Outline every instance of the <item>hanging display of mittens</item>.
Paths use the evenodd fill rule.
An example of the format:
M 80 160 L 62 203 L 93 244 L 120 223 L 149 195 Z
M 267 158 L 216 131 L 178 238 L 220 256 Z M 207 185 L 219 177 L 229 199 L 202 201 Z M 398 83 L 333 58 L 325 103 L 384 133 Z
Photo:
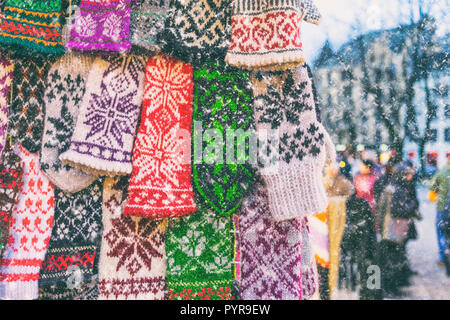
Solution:
M 144 81 L 145 59 L 137 55 L 112 56 L 107 60 L 100 57 L 96 58 L 93 64 L 86 83 L 86 90 L 80 107 L 80 111 L 68 150 L 60 155 L 60 159 L 64 163 L 92 174 L 113 176 L 130 174 L 132 169 L 131 158 L 139 115 L 141 109 Z
M 322 179 L 322 171 L 326 163 L 334 162 L 336 155 L 333 143 L 323 126 L 317 120 L 312 89 L 312 80 L 308 74 L 306 65 L 290 71 L 282 72 L 255 72 L 252 77 L 254 87 L 256 128 L 258 132 L 269 132 L 267 141 L 262 141 L 260 146 L 264 152 L 264 157 L 260 163 L 262 176 L 267 186 L 270 210 L 275 220 L 279 221 L 307 216 L 312 214 L 324 212 L 328 203 Z
M 191 181 L 191 154 L 190 149 L 192 113 L 192 67 L 174 58 L 160 55 L 148 59 L 145 75 L 146 84 L 140 126 L 138 131 L 133 154 L 133 170 L 129 187 L 128 201 L 124 210 L 125 215 L 159 218 L 171 217 L 193 213 L 196 209 Z
M 21 46 L 13 49 L 19 52 L 23 52 L 23 47 L 31 49 L 30 56 L 36 51 L 49 54 L 63 54 L 64 50 L 61 33 L 62 30 L 61 23 L 62 0 L 35 0 L 31 1 L 15 0 L 6 0 L 2 11 L 3 16 L 0 22 L 0 44 L 7 45 Z
M 7 131 L 8 127 L 9 115 L 10 92 L 13 75 L 14 66 L 13 61 L 6 56 L 2 54 L 0 57 L 0 159 L 6 144 Z
M 256 155 L 251 155 L 250 148 L 254 126 L 252 107 L 252 90 L 248 72 L 227 66 L 222 62 L 206 63 L 202 68 L 194 70 L 194 123 L 193 144 L 194 148 L 193 167 L 193 177 L 196 189 L 203 199 L 207 201 L 208 205 L 221 215 L 228 215 L 234 212 L 252 186 L 255 173 L 251 162 L 256 162 Z M 251 140 L 248 144 L 247 139 Z
M 23 170 L 23 186 L 19 195 L 19 200 L 12 213 L 9 237 L 0 265 L 0 299 L 7 299 L 31 300 L 38 298 L 38 286 L 39 272 L 48 247 L 52 230 L 54 215 L 54 187 L 41 171 L 39 164 L 39 155 L 28 152 L 22 145 L 15 145 L 14 151 L 21 159 L 24 165 Z
M 145 299 L 154 300 L 161 300 L 165 298 L 166 290 L 166 268 L 165 237 L 167 225 L 167 220 L 154 221 L 144 218 L 124 216 L 122 214 L 126 199 L 126 186 L 128 182 L 128 177 L 108 178 L 105 181 L 103 199 L 103 231 L 99 270 L 99 300 L 141 300 Z
M 68 150 L 73 132 L 77 121 L 80 106 L 86 88 L 85 83 L 94 58 L 75 54 L 67 54 L 58 60 L 51 68 L 48 74 L 44 99 L 46 112 L 45 116 L 44 127 L 40 157 L 41 169 L 55 186 L 65 192 L 77 192 L 87 187 L 98 178 L 97 177 L 62 163 L 59 157 L 62 153 Z
M 99 179 L 86 189 L 73 194 L 69 194 L 57 188 L 55 190 L 55 209 L 54 224 L 48 250 L 40 271 L 39 280 L 39 299 L 93 300 L 97 298 L 98 261 L 100 249 L 102 228 L 102 191 L 103 181 Z
M 220 217 L 210 210 L 201 209 L 191 215 L 170 220 L 166 241 L 167 265 L 167 283 L 170 300 L 229 300 L 234 299 L 231 293 L 231 288 L 233 276 L 232 268 L 233 250 L 232 217 Z
M 131 0 L 81 0 L 79 8 L 74 17 L 74 21 L 70 31 L 70 39 L 66 44 L 66 48 L 87 51 L 124 52 L 130 50 L 131 44 L 129 40 L 130 14 L 130 6 Z
M 313 0 L 300 0 L 300 4 L 302 9 L 303 9 L 303 18 L 306 22 L 314 24 L 319 25 L 322 17 L 320 12 L 316 5 L 315 5 Z

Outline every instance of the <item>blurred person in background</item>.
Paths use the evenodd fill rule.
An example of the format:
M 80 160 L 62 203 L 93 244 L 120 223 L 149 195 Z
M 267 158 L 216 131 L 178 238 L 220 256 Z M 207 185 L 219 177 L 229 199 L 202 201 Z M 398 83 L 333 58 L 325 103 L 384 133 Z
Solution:
M 371 160 L 363 160 L 360 166 L 360 172 L 355 176 L 354 181 L 354 185 L 356 192 L 356 197 L 363 198 L 368 201 L 368 202 L 373 213 L 375 208 L 374 189 L 374 184 L 378 177 L 374 170 L 376 164 Z

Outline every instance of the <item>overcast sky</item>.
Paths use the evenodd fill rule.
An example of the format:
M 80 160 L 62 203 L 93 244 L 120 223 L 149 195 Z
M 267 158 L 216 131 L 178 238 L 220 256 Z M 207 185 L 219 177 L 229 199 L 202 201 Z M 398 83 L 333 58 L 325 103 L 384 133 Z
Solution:
M 302 25 L 302 35 L 304 50 L 307 57 L 311 63 L 328 37 L 334 49 L 338 49 L 341 45 L 357 34 L 379 29 L 392 28 L 409 22 L 411 10 L 408 0 L 315 0 L 316 5 L 319 7 L 322 15 L 322 22 L 320 26 L 304 23 Z M 427 6 L 431 6 L 431 14 L 436 17 L 438 24 L 438 34 L 442 36 L 449 32 L 450 22 L 448 14 L 450 10 L 449 0 L 422 0 Z M 417 5 L 420 0 L 412 0 L 415 8 L 413 11 L 416 17 L 418 17 Z

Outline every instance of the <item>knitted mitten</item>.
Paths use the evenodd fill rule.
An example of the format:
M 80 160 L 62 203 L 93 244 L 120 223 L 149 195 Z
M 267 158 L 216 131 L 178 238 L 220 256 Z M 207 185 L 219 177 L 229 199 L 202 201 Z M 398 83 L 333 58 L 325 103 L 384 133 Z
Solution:
M 23 165 L 19 156 L 15 154 L 13 149 L 7 146 L 3 154 L 2 161 L 0 167 L 0 260 L 4 251 L 8 238 L 9 232 L 9 228 L 11 221 L 11 217 L 19 196 L 22 187 L 23 169 Z
M 159 34 L 158 42 L 164 52 L 181 60 L 187 62 L 197 65 L 201 65 L 207 61 L 223 61 L 229 44 L 229 40 L 231 33 L 231 26 L 230 22 L 231 14 L 232 0 L 171 0 L 169 12 L 167 17 L 164 31 Z
M 103 197 L 103 231 L 99 269 L 99 299 L 134 299 L 141 300 L 145 299 L 160 300 L 165 298 L 166 272 L 166 259 L 164 238 L 168 220 L 157 221 L 141 218 L 123 216 L 122 212 L 126 199 L 126 188 L 125 177 L 120 178 L 106 178 Z
M 133 155 L 133 171 L 128 191 L 129 192 L 128 201 L 124 210 L 124 215 L 142 216 L 156 218 L 170 217 L 192 213 L 196 209 L 191 182 L 190 154 L 192 111 L 192 70 L 191 66 L 168 56 L 159 55 L 148 59 L 145 76 L 146 80 L 141 121 L 136 140 Z
M 253 74 L 252 79 L 254 86 L 256 127 L 259 134 L 263 132 L 269 133 L 271 138 L 267 140 L 273 148 L 268 148 L 263 140 L 260 146 L 272 163 L 260 162 L 262 168 L 261 173 L 267 186 L 270 210 L 275 220 L 279 221 L 324 212 L 327 207 L 327 199 L 322 179 L 322 172 L 326 162 L 333 162 L 336 156 L 334 146 L 328 134 L 322 125 L 317 121 L 311 83 L 312 79 L 308 75 L 307 68 L 303 66 L 296 69 L 280 73 L 260 72 Z
M 13 99 L 10 106 L 10 119 L 8 131 L 12 137 L 14 142 L 18 142 L 31 153 L 36 153 L 40 151 L 44 122 L 44 104 L 45 82 L 48 71 L 51 66 L 51 61 L 47 58 L 41 55 L 35 55 L 27 58 L 16 58 L 15 61 L 12 86 L 13 94 Z
M 241 243 L 241 281 L 240 294 L 242 299 L 247 300 L 297 300 L 302 299 L 301 275 L 301 252 L 302 244 L 300 231 L 301 227 L 299 218 L 287 221 L 277 222 L 273 220 L 268 204 L 267 193 L 264 187 L 258 185 L 258 190 L 244 201 L 239 212 L 239 236 Z
M 73 193 L 85 188 L 96 180 L 96 176 L 88 174 L 64 164 L 59 160 L 59 155 L 68 150 L 79 112 L 79 106 L 85 91 L 85 83 L 93 58 L 86 56 L 71 54 L 67 54 L 55 63 L 50 70 L 47 78 L 45 95 L 44 99 L 46 108 L 44 131 L 42 141 L 42 148 L 40 154 L 41 169 L 54 184 L 63 191 Z
M 5 146 L 8 126 L 9 106 L 10 97 L 9 96 L 12 79 L 13 75 L 14 65 L 12 61 L 3 54 L 0 58 L 0 157 L 1 157 Z
M 252 108 L 252 91 L 248 73 L 225 65 L 225 63 L 209 63 L 194 72 L 194 129 L 193 140 L 194 148 L 193 175 L 196 189 L 214 210 L 223 215 L 231 214 L 237 208 L 252 184 L 255 172 L 252 168 L 249 149 L 246 144 L 246 134 L 253 134 L 254 124 Z
M 158 33 L 163 31 L 169 5 L 169 0 L 141 0 L 140 4 L 131 7 L 130 30 L 130 38 L 131 44 L 144 48 L 153 52 L 159 51 L 159 47 L 156 42 Z
M 301 239 L 302 246 L 301 255 L 302 259 L 301 263 L 302 279 L 302 294 L 304 300 L 309 300 L 314 299 L 317 292 L 319 288 L 319 282 L 316 264 L 316 261 L 314 257 L 314 252 L 312 247 L 311 234 L 308 217 L 301 218 L 301 233 L 302 241 Z
M 86 84 L 86 90 L 81 104 L 80 111 L 68 151 L 61 154 L 60 158 L 62 162 L 81 169 L 92 174 L 107 175 L 123 175 L 130 174 L 132 169 L 131 156 L 142 99 L 144 84 L 144 76 L 145 62 L 144 58 L 136 55 L 112 56 L 109 62 L 99 57 L 95 60 L 88 77 Z
M 45 53 L 63 54 L 64 50 L 62 43 L 61 30 L 61 10 L 62 0 L 35 0 L 31 1 L 15 0 L 6 0 L 3 9 L 3 17 L 0 23 L 0 43 L 4 45 L 17 45 L 21 46 Z
M 20 193 L 18 202 L 12 214 L 8 240 L 0 267 L 0 299 L 38 299 L 38 287 L 39 271 L 47 250 L 50 239 L 54 215 L 54 187 L 43 174 L 39 166 L 39 156 L 28 152 L 22 145 L 15 145 L 15 151 L 24 163 L 23 174 L 23 186 Z
M 66 44 L 67 48 L 86 51 L 93 50 L 120 52 L 130 51 L 131 45 L 129 38 L 130 10 L 130 0 L 82 0 L 80 4 L 79 8 L 74 17 L 74 21 L 70 33 L 70 39 Z
M 171 220 L 166 239 L 167 267 L 167 277 L 169 296 L 170 300 L 192 299 L 197 300 L 229 300 L 234 298 L 231 294 L 231 285 L 233 277 L 232 269 L 233 247 L 232 220 L 231 216 L 225 217 L 217 216 L 212 210 L 201 209 L 189 216 Z
M 303 9 L 303 18 L 306 22 L 314 24 L 319 25 L 321 21 L 321 16 L 320 12 L 317 7 L 314 3 L 313 0 L 300 0 L 300 4 L 302 9 Z
M 98 257 L 100 249 L 102 226 L 102 181 L 99 179 L 86 189 L 74 194 L 68 194 L 59 189 L 55 189 L 55 213 L 54 224 L 48 250 L 40 271 L 39 286 L 39 299 L 96 299 L 96 282 L 98 275 Z
M 300 27 L 303 11 L 299 0 L 275 0 L 271 1 L 259 0 L 236 0 L 233 9 L 231 42 L 226 56 L 226 60 L 229 64 L 249 69 L 268 70 L 280 70 L 289 69 L 301 65 L 305 62 L 305 58 L 302 48 L 302 43 L 300 37 Z

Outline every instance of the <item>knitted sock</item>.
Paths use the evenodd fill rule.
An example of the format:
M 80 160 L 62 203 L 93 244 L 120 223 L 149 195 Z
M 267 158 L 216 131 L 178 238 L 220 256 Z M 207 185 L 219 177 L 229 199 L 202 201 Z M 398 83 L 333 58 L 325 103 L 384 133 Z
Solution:
M 51 61 L 42 55 L 34 55 L 26 58 L 19 58 L 18 56 L 14 59 L 15 63 L 12 86 L 13 94 L 13 99 L 10 108 L 9 132 L 15 142 L 19 142 L 26 149 L 32 153 L 40 152 L 44 121 L 44 102 L 45 82 L 48 71 L 51 66 Z
M 321 21 L 321 15 L 317 7 L 314 3 L 313 0 L 300 0 L 300 4 L 302 9 L 303 9 L 303 18 L 306 22 L 314 24 L 319 25 Z
M 40 271 L 39 286 L 39 299 L 96 299 L 97 295 L 96 281 L 98 276 L 98 257 L 100 250 L 102 227 L 102 181 L 99 179 L 86 189 L 74 194 L 69 194 L 55 188 L 55 213 L 54 224 L 48 250 Z
M 253 74 L 252 79 L 254 85 L 256 126 L 258 132 L 272 132 L 279 143 L 276 148 L 266 151 L 275 163 L 259 163 L 262 167 L 261 173 L 267 186 L 270 210 L 277 221 L 301 217 L 326 211 L 327 205 L 327 199 L 323 183 L 322 172 L 326 162 L 333 162 L 336 156 L 334 146 L 328 134 L 322 125 L 317 121 L 311 83 L 312 79 L 308 75 L 307 68 L 303 66 L 293 70 L 280 73 L 260 72 Z M 265 148 L 264 141 L 259 147 Z
M 161 32 L 158 41 L 163 51 L 183 61 L 197 65 L 201 65 L 207 61 L 223 61 L 229 44 L 229 40 L 231 33 L 230 22 L 231 14 L 232 0 L 171 0 L 170 7 L 165 26 L 165 30 Z
M 106 178 L 103 197 L 103 223 L 104 227 L 102 240 L 99 271 L 99 299 L 135 299 L 139 300 L 146 299 L 159 300 L 164 299 L 166 280 L 166 259 L 164 238 L 168 220 L 154 221 L 144 218 L 123 216 L 122 212 L 126 199 L 126 185 L 124 181 L 126 177 L 121 178 Z
M 79 9 L 74 17 L 74 22 L 70 32 L 70 39 L 66 45 L 67 48 L 86 51 L 97 50 L 105 51 L 122 52 L 130 50 L 131 46 L 129 39 L 130 9 L 130 4 L 131 0 L 82 0 L 80 4 Z
M 29 153 L 22 145 L 16 145 L 15 150 L 24 164 L 23 179 L 23 186 L 19 196 L 19 200 L 13 212 L 9 233 L 9 237 L 0 266 L 0 299 L 36 299 L 38 295 L 38 287 L 39 271 L 47 250 L 50 239 L 54 215 L 54 189 L 52 185 L 40 170 L 38 154 Z
M 319 286 L 319 282 L 313 248 L 312 249 L 311 233 L 309 225 L 309 217 L 305 217 L 301 219 L 301 230 L 302 244 L 301 253 L 302 259 L 301 263 L 302 281 L 302 294 L 304 300 L 310 300 L 314 299 L 318 291 Z
M 79 106 L 85 91 L 85 83 L 93 58 L 86 56 L 71 54 L 67 54 L 55 63 L 50 69 L 46 84 L 46 88 L 44 100 L 46 108 L 44 131 L 42 141 L 42 148 L 40 154 L 40 161 L 42 170 L 47 176 L 57 187 L 63 191 L 72 193 L 82 190 L 96 180 L 96 176 L 88 174 L 64 164 L 59 159 L 59 155 L 66 151 L 69 147 L 71 138 L 75 127 L 79 111 Z
M 299 0 L 275 0 L 271 1 L 259 0 L 236 0 L 233 10 L 231 43 L 225 60 L 230 64 L 236 66 L 249 69 L 268 70 L 280 70 L 289 69 L 301 65 L 305 62 L 305 58 L 300 37 L 300 27 L 303 11 Z
M 0 58 L 0 157 L 1 157 L 5 146 L 7 133 L 8 124 L 9 108 L 9 103 L 10 99 L 9 94 L 13 75 L 14 65 L 12 61 L 6 56 L 2 55 Z
M 243 203 L 239 213 L 239 233 L 241 244 L 241 298 L 245 300 L 302 300 L 301 250 L 302 246 L 300 229 L 300 219 L 277 222 L 272 218 L 268 204 L 267 193 L 264 187 L 259 186 L 257 191 L 247 199 Z
M 192 70 L 191 66 L 168 56 L 159 55 L 149 59 L 146 68 L 146 84 L 140 125 L 135 144 L 133 156 L 133 171 L 128 191 L 129 192 L 128 201 L 124 210 L 124 215 L 142 216 L 156 218 L 170 217 L 192 213 L 196 210 L 191 182 L 190 154 L 192 107 Z
M 254 178 L 254 171 L 251 165 L 249 150 L 246 145 L 246 141 L 241 139 L 244 134 L 240 135 L 238 130 L 252 133 L 254 126 L 252 107 L 252 91 L 248 73 L 226 65 L 222 63 L 209 63 L 194 72 L 194 121 L 201 124 L 201 128 L 194 128 L 193 140 L 194 148 L 194 164 L 193 175 L 196 189 L 200 194 L 217 213 L 224 215 L 228 215 L 235 211 L 249 190 Z M 238 138 L 228 141 L 227 132 L 235 133 Z M 245 146 L 243 154 L 239 154 L 239 145 Z
M 166 239 L 167 265 L 167 277 L 169 296 L 169 300 L 210 300 L 230 300 L 235 298 L 231 295 L 231 287 L 233 276 L 232 270 L 233 248 L 233 240 L 231 216 L 225 217 L 217 216 L 212 210 L 201 209 L 189 216 L 171 220 Z
M 95 60 L 88 77 L 86 84 L 87 89 L 84 95 L 76 125 L 68 151 L 61 154 L 60 158 L 62 162 L 78 168 L 89 173 L 103 175 L 123 175 L 130 174 L 132 169 L 131 156 L 142 99 L 144 84 L 144 58 L 136 55 L 113 56 L 109 62 L 99 57 Z
M 23 165 L 19 156 L 14 153 L 13 149 L 7 146 L 3 154 L 2 161 L 0 167 L 0 260 L 4 251 L 8 238 L 9 232 L 9 228 L 11 221 L 11 217 L 19 196 L 22 187 L 23 171 Z
M 3 17 L 0 23 L 0 43 L 6 45 L 17 45 L 45 53 L 51 53 L 60 54 L 64 53 L 64 48 L 62 44 L 61 29 L 61 0 L 35 0 L 31 1 L 13 0 L 6 0 L 3 9 Z M 23 49 L 17 49 L 18 51 Z
M 165 22 L 169 5 L 169 0 L 141 0 L 141 4 L 131 7 L 130 30 L 130 38 L 132 44 L 144 48 L 153 52 L 158 52 L 160 49 L 156 42 L 158 34 L 164 29 Z

